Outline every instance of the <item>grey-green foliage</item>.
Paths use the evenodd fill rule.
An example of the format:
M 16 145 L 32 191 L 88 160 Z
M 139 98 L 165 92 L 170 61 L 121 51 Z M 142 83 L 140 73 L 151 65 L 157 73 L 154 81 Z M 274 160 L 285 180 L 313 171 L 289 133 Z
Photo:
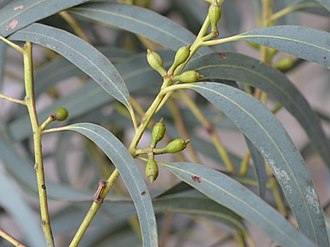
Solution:
M 311 242 L 297 231 L 280 216 L 277 211 L 273 209 L 268 205 L 264 203 L 261 199 L 232 179 L 229 179 L 224 175 L 215 171 L 197 164 L 187 163 L 164 164 L 164 166 L 181 179 L 195 188 L 213 200 L 229 208 L 238 214 L 254 223 L 268 233 L 272 239 L 284 246 L 314 246 Z
M 157 228 L 153 209 L 148 189 L 134 162 L 133 158 L 123 144 L 109 131 L 97 125 L 86 123 L 76 124 L 67 126 L 65 129 L 75 131 L 84 135 L 95 143 L 112 161 L 119 171 L 129 191 L 137 210 L 137 213 L 139 218 L 142 231 L 142 238 L 146 246 L 156 246 L 158 241 L 157 236 Z
M 195 90 L 223 111 L 254 145 L 268 162 L 273 169 L 275 175 L 296 217 L 301 230 L 308 236 L 320 245 L 327 245 L 328 241 L 327 234 L 325 234 L 325 226 L 323 213 L 316 192 L 311 176 L 302 158 L 299 153 L 295 148 L 284 129 L 269 111 L 251 97 L 232 87 L 220 84 L 207 82 L 192 85 L 191 88 Z
M 284 26 L 277 26 L 266 28 L 262 28 L 249 31 L 239 35 L 242 39 L 264 45 L 283 51 L 287 52 L 301 58 L 318 63 L 325 66 L 325 67 L 330 68 L 330 50 L 329 46 L 330 34 L 327 32 L 305 27 L 299 26 L 286 25 Z M 318 39 L 313 38 L 318 36 Z
M 58 29 L 39 24 L 31 24 L 31 25 L 11 35 L 11 39 L 22 41 L 26 40 L 46 47 L 57 52 L 70 61 L 96 81 L 107 92 L 121 102 L 130 110 L 129 94 L 125 84 L 119 73 L 108 59 L 96 49 L 77 37 Z
M 260 228 L 271 239 L 282 246 L 328 246 L 329 219 L 324 214 L 317 191 L 308 168 L 308 159 L 304 160 L 281 124 L 267 108 L 248 94 L 260 89 L 268 94 L 270 101 L 278 103 L 296 118 L 307 134 L 308 142 L 315 149 L 307 155 L 318 154 L 329 168 L 330 161 L 328 139 L 316 114 L 303 93 L 298 90 L 287 76 L 270 65 L 236 51 L 236 43 L 224 43 L 215 47 L 201 47 L 185 68 L 196 70 L 203 75 L 202 82 L 182 85 L 209 123 L 203 127 L 198 116 L 174 92 L 171 107 L 164 106 L 151 121 L 165 119 L 167 135 L 158 145 L 164 145 L 171 139 L 179 138 L 186 131 L 191 141 L 184 156 L 155 158 L 160 168 L 159 179 L 152 185 L 146 184 L 139 170 L 144 168 L 146 155 L 137 163 L 128 149 L 134 129 L 127 110 L 135 109 L 138 121 L 143 118 L 143 113 L 134 102 L 139 102 L 144 112 L 160 89 L 162 78 L 146 62 L 146 48 L 157 50 L 163 60 L 165 69 L 169 68 L 174 57 L 174 51 L 193 42 L 207 12 L 208 1 L 168 1 L 168 8 L 159 12 L 146 4 L 146 8 L 110 1 L 69 0 L 64 1 L 26 0 L 0 1 L 0 34 L 19 45 L 31 40 L 43 61 L 35 63 L 35 87 L 39 121 L 43 121 L 59 106 L 68 108 L 70 116 L 64 129 L 78 132 L 88 138 L 76 141 L 77 135 L 65 131 L 58 135 L 52 133 L 43 136 L 45 148 L 51 137 L 55 136 L 51 152 L 46 147 L 44 155 L 48 196 L 52 200 L 64 202 L 59 209 L 51 214 L 55 239 L 71 239 L 89 208 L 99 179 L 107 179 L 114 167 L 118 169 L 124 182 L 111 190 L 81 243 L 81 246 L 157 246 L 159 233 L 170 234 L 171 241 L 180 245 L 193 229 L 200 221 L 195 216 L 206 217 L 211 228 L 214 221 L 230 228 L 227 238 L 240 235 L 244 242 L 252 241 L 245 221 Z M 12 107 L 10 118 L 0 118 L 0 207 L 6 210 L 0 216 L 12 219 L 22 233 L 18 240 L 35 246 L 43 246 L 43 237 L 38 223 L 37 192 L 33 163 L 33 152 L 29 117 L 23 106 Z M 222 19 L 219 24 L 220 38 L 233 34 L 241 42 L 248 41 L 274 48 L 282 52 L 280 56 L 292 55 L 317 64 L 324 70 L 330 67 L 330 34 L 326 31 L 300 25 L 298 12 L 284 17 L 274 26 L 241 31 L 246 17 L 239 7 L 242 3 L 225 0 Z M 253 161 L 245 177 L 238 174 L 243 157 L 228 148 L 229 156 L 235 168 L 234 174 L 226 172 L 213 136 L 208 135 L 213 132 L 243 134 Z M 284 7 L 305 4 L 297 10 L 329 17 L 330 0 L 312 0 L 296 1 L 280 0 L 274 5 L 277 11 Z M 12 58 L 7 44 L 0 42 L 0 93 L 5 93 L 7 89 L 3 79 L 21 78 L 21 68 L 7 69 L 7 61 Z M 282 200 L 288 211 L 295 216 L 299 229 L 295 229 L 289 220 L 280 215 L 269 184 L 270 173 L 269 164 L 284 196 Z M 70 24 L 58 21 L 60 17 L 57 13 L 64 10 L 72 17 L 87 35 L 88 41 L 79 38 Z M 261 18 L 262 0 L 245 1 L 257 19 Z M 191 146 L 202 156 L 202 165 L 191 162 L 168 162 L 178 158 L 192 161 Z M 176 214 L 171 223 L 174 229 L 184 226 L 184 235 L 179 231 L 165 232 L 172 213 Z M 181 183 L 166 177 L 165 168 L 174 174 Z M 67 92 L 63 87 L 72 83 L 71 78 L 80 80 Z M 148 146 L 148 137 L 142 137 L 141 148 Z M 26 194 L 36 202 L 32 203 L 20 194 Z M 224 137 L 223 141 L 225 148 L 231 140 Z M 295 67 L 296 74 L 305 68 L 300 66 Z M 50 103 L 45 104 L 42 97 L 49 97 Z M 51 127 L 57 127 L 63 123 L 52 123 Z M 52 161 L 60 162 L 50 169 Z M 78 155 L 83 161 L 71 158 Z M 214 236 L 214 242 L 219 242 L 218 236 Z M 218 54 L 227 50 L 235 52 Z M 134 220 L 136 215 L 141 226 Z M 173 104 L 178 112 L 173 112 Z

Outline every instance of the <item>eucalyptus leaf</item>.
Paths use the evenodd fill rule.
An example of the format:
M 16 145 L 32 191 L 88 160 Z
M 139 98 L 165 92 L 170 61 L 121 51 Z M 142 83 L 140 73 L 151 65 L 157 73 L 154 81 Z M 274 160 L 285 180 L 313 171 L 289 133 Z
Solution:
M 264 198 L 265 197 L 267 181 L 267 176 L 265 166 L 265 162 L 263 157 L 258 150 L 251 142 L 249 139 L 245 138 L 246 142 L 250 152 L 253 162 L 253 167 L 258 181 L 259 189 L 259 194 L 261 198 Z
M 34 0 L 12 0 L 6 5 L 0 9 L 0 35 L 5 37 L 13 33 L 22 28 L 27 26 L 32 23 L 54 14 L 62 10 L 67 9 L 73 6 L 89 1 L 90 0 L 69 0 L 58 2 L 60 1 Z
M 132 32 L 144 36 L 149 39 L 158 43 L 163 46 L 174 50 L 191 43 L 194 41 L 195 37 L 192 33 L 168 18 L 166 18 L 150 10 L 132 5 L 111 3 L 109 2 L 91 2 L 93 3 L 88 3 L 75 8 L 70 9 L 69 12 L 79 16 L 103 23 L 112 26 Z M 209 48 L 197 50 L 197 54 L 200 55 L 212 52 Z
M 102 106 L 107 103 L 113 103 L 114 99 L 101 88 L 94 85 L 96 83 L 87 82 L 75 91 L 68 95 L 58 100 L 38 114 L 38 115 L 41 120 L 45 119 L 58 107 L 66 107 L 70 114 L 69 119 L 72 120 Z M 146 62 L 145 53 L 136 55 L 116 65 L 119 72 L 123 73 L 123 77 L 128 87 L 131 94 L 135 95 L 139 92 L 143 92 L 145 95 L 146 90 L 155 87 L 159 87 L 161 78 Z M 21 140 L 27 138 L 31 133 L 31 129 L 29 126 L 29 116 L 26 114 L 18 118 L 10 124 L 10 131 L 15 141 L 16 140 Z M 169 61 L 171 61 L 173 53 L 167 52 L 160 52 L 164 61 L 164 65 L 168 65 Z M 46 77 L 37 77 L 42 81 L 48 78 Z M 57 80 L 53 80 L 54 84 Z M 60 78 L 60 71 L 58 75 Z
M 307 27 L 290 25 L 283 25 L 281 26 L 276 26 L 265 28 L 260 28 L 245 32 L 237 36 L 240 40 L 244 40 L 257 43 L 263 45 L 274 48 L 278 50 L 286 52 L 309 61 L 312 61 L 321 64 L 330 69 L 330 33 L 323 31 Z
M 221 56 L 214 54 L 206 55 L 199 58 L 195 59 L 189 64 L 189 68 L 198 70 L 205 78 L 214 79 L 221 79 L 232 80 L 243 83 L 246 83 L 254 87 L 259 88 L 266 92 L 282 104 L 299 122 L 306 132 L 309 138 L 330 169 L 330 147 L 325 134 L 321 126 L 319 118 L 316 113 L 312 110 L 306 99 L 286 76 L 270 66 L 266 64 L 262 63 L 258 60 L 244 55 L 232 53 L 226 53 Z
M 330 1 L 328 0 L 313 0 L 318 2 L 322 5 L 330 12 Z
M 29 41 L 44 46 L 59 53 L 87 74 L 93 79 L 108 93 L 122 103 L 129 109 L 131 108 L 128 90 L 120 74 L 108 59 L 94 47 L 76 36 L 69 33 L 63 30 L 40 24 L 32 24 L 10 36 L 10 40 Z
M 110 246 L 113 247 L 136 246 L 140 246 L 141 241 L 135 233 L 132 228 L 127 221 L 122 221 L 118 222 L 114 222 L 110 225 L 108 224 L 100 224 L 95 232 L 88 234 L 88 232 L 83 240 L 80 245 L 82 247 L 91 247 L 89 246 L 106 247 Z
M 6 169 L 20 186 L 21 188 L 30 193 L 37 195 L 37 189 L 36 178 L 35 173 L 33 167 L 33 163 L 25 159 L 22 159 L 15 148 L 13 143 L 8 134 L 5 127 L 0 125 L 0 158 L 4 163 Z M 92 200 L 92 192 L 85 191 L 85 192 L 76 190 L 70 187 L 69 187 L 49 181 L 46 182 L 47 190 L 49 198 L 51 199 L 67 201 L 81 201 Z
M 0 169 L 0 204 L 14 219 L 16 223 L 24 234 L 26 241 L 32 246 L 45 246 L 45 240 L 43 236 L 42 230 L 38 219 L 37 221 L 36 213 L 32 209 L 22 197 L 17 189 L 14 185 L 14 180 L 10 179 L 10 175 L 4 171 L 5 170 Z
M 300 154 L 295 147 L 285 130 L 276 118 L 259 102 L 251 96 L 235 88 L 229 86 L 216 83 L 205 82 L 189 85 L 189 87 L 197 92 L 207 99 L 226 114 L 259 151 L 268 162 L 272 168 L 275 176 L 279 182 L 289 204 L 297 219 L 300 228 L 303 233 L 320 246 L 328 246 L 329 242 L 326 234 L 323 211 L 320 204 L 310 173 Z
M 186 193 L 179 193 L 160 197 L 153 201 L 154 206 L 156 211 L 163 212 L 169 212 L 187 214 L 195 214 L 204 216 L 209 217 L 222 223 L 242 233 L 246 232 L 246 228 L 243 223 L 241 217 L 227 208 L 222 206 L 207 198 L 203 196 L 199 195 L 195 193 Z
M 174 3 L 175 6 L 180 12 L 187 23 L 187 26 L 195 32 L 198 32 L 199 29 L 205 19 L 205 17 L 207 14 L 208 9 L 208 5 L 205 3 L 201 1 L 197 0 L 175 0 Z
M 265 231 L 270 238 L 282 246 L 293 247 L 310 246 L 314 246 L 304 235 L 300 233 L 275 210 L 261 199 L 239 183 L 223 174 L 201 165 L 190 163 L 173 163 L 162 165 L 174 174 L 180 179 L 187 183 L 207 196 L 212 200 L 230 209 L 239 215 L 253 223 Z
M 81 123 L 63 127 L 64 130 L 70 130 L 78 132 L 82 134 L 94 142 L 108 157 L 112 161 L 119 171 L 126 185 L 135 205 L 140 222 L 144 246 L 158 246 L 157 231 L 156 221 L 149 191 L 132 157 L 124 145 L 111 132 L 100 126 L 89 123 Z
M 0 0 L 0 8 L 2 8 L 12 0 Z
M 64 234 L 69 232 L 69 233 L 77 229 L 81 223 L 81 221 L 84 217 L 90 206 L 90 202 L 86 203 L 81 202 L 76 204 L 70 205 L 64 208 L 52 215 L 52 223 L 53 231 L 55 235 L 59 235 Z M 134 215 L 134 209 L 133 202 L 132 204 L 128 204 L 133 210 L 127 210 L 126 204 L 117 203 L 114 205 L 108 205 L 108 201 L 106 206 L 101 208 L 99 213 L 95 215 L 94 221 L 91 222 L 91 227 L 98 227 L 99 224 L 102 225 L 115 223 L 121 221 L 127 220 L 128 217 Z M 112 210 L 104 210 L 105 207 L 108 207 L 112 209 L 116 208 L 117 209 L 110 212 L 107 212 Z M 115 214 L 119 214 L 118 220 Z M 111 222 L 109 222 L 109 217 L 111 217 Z M 106 215 L 108 217 L 103 217 Z M 119 211 L 117 208 L 118 205 Z
M 328 238 L 330 238 L 330 218 L 328 217 L 325 218 L 326 226 L 327 230 Z
M 287 1 L 291 8 L 297 9 L 297 11 L 303 11 L 309 13 L 325 16 L 329 16 L 329 10 L 327 9 L 319 3 L 318 3 L 314 0 L 299 0 L 293 3 Z
M 36 97 L 50 88 L 56 84 L 56 83 L 71 77 L 80 76 L 84 74 L 80 69 L 63 57 L 59 57 L 47 63 L 37 70 L 35 74 L 35 93 Z M 131 54 L 126 51 L 120 49 L 108 48 L 97 48 L 103 54 L 114 64 L 121 61 L 125 60 Z
M 221 33 L 222 37 L 223 35 L 223 25 L 228 30 L 228 34 L 232 35 L 233 34 L 237 33 L 241 30 L 242 20 L 243 16 L 240 8 L 237 7 L 242 3 L 240 3 L 233 1 L 224 1 L 222 5 L 222 9 L 221 22 L 219 25 L 219 29 Z M 231 11 L 226 11 L 229 10 Z

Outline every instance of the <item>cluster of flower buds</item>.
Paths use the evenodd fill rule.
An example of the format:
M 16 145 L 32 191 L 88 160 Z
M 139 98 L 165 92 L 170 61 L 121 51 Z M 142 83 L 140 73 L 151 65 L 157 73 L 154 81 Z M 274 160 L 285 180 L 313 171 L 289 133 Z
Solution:
M 190 55 L 190 45 L 188 45 L 179 48 L 176 53 L 174 59 L 172 66 L 169 69 L 167 73 L 163 65 L 163 62 L 159 54 L 155 52 L 148 49 L 147 52 L 147 60 L 150 66 L 160 74 L 161 76 L 172 75 L 176 68 L 186 62 Z M 188 70 L 178 75 L 173 76 L 172 79 L 174 81 L 179 81 L 185 83 L 192 83 L 198 81 L 202 76 L 196 71 L 192 70 Z
M 148 49 L 147 52 L 147 60 L 150 66 L 163 77 L 166 77 L 173 82 L 192 83 L 200 80 L 202 76 L 196 70 L 190 70 L 180 73 L 184 66 L 191 56 L 191 45 L 189 44 L 178 49 L 175 55 L 174 60 L 168 71 L 165 70 L 163 62 L 159 54 Z M 157 163 L 154 159 L 154 155 L 170 153 L 175 153 L 183 151 L 187 146 L 190 141 L 189 139 L 185 140 L 180 138 L 174 140 L 170 142 L 163 148 L 156 148 L 157 143 L 163 139 L 166 131 L 165 125 L 163 119 L 162 119 L 154 125 L 152 132 L 152 139 L 149 148 L 141 150 L 139 150 L 139 154 L 148 154 L 148 160 L 146 166 L 145 173 L 151 183 L 157 179 L 159 171 Z M 211 33 L 208 37 L 213 37 L 218 35 L 217 25 L 221 17 L 221 5 L 224 0 L 207 0 L 210 4 L 208 13 L 211 29 Z
M 175 153 L 183 151 L 187 146 L 190 141 L 190 139 L 186 140 L 179 138 L 174 140 L 170 142 L 163 148 L 155 148 L 158 142 L 160 142 L 163 138 L 165 134 L 166 130 L 165 124 L 163 119 L 162 119 L 154 125 L 152 130 L 151 143 L 148 150 L 148 159 L 145 170 L 145 173 L 147 177 L 151 183 L 155 181 L 157 179 L 158 175 L 159 172 L 157 163 L 154 158 L 154 155 L 164 154 L 171 153 Z

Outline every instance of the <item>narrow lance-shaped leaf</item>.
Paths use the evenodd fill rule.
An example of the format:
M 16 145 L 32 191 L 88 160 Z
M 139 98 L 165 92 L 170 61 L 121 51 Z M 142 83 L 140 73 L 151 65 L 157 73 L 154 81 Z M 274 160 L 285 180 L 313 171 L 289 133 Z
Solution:
M 63 57 L 59 57 L 48 62 L 44 65 L 36 70 L 34 80 L 35 78 L 35 93 L 36 97 L 47 90 L 53 86 L 57 83 L 67 79 L 71 77 L 81 76 L 84 72 L 82 71 L 69 61 Z M 121 73 L 116 64 L 120 61 L 125 60 L 132 56 L 129 52 L 113 48 L 103 48 L 99 47 L 101 48 L 97 48 L 100 52 L 106 56 L 115 66 L 121 75 Z M 123 79 L 125 80 L 125 75 L 122 75 Z
M 234 180 L 219 172 L 198 164 L 188 163 L 170 163 L 163 166 L 176 175 L 180 179 L 191 185 L 214 201 L 230 209 L 239 215 L 253 223 L 265 231 L 268 235 L 272 239 L 282 246 L 293 247 L 310 246 L 314 246 L 304 235 L 300 233 L 278 213 L 278 212 L 249 190 Z
M 320 154 L 330 169 L 330 155 L 329 151 L 330 147 L 325 134 L 321 126 L 320 121 L 317 115 L 311 108 L 309 104 L 305 98 L 290 81 L 284 74 L 264 63 L 262 63 L 258 60 L 241 54 L 230 53 L 226 53 L 221 56 L 217 54 L 209 54 L 193 60 L 189 65 L 189 68 L 197 70 L 206 78 L 215 79 L 220 79 L 233 80 L 242 83 L 246 83 L 254 87 L 259 88 L 268 93 L 285 107 L 300 123 L 306 132 L 313 145 Z
M 232 211 L 225 207 L 202 195 L 194 193 L 195 191 L 189 191 L 187 192 L 174 194 L 160 197 L 152 201 L 156 211 L 163 212 L 169 212 L 187 214 L 196 214 L 209 217 L 212 217 L 212 219 L 220 222 L 242 233 L 246 232 L 246 228 L 244 225 L 241 217 Z
M 58 100 L 42 111 L 38 113 L 39 119 L 46 119 L 52 111 L 53 112 L 57 107 L 65 106 L 68 110 L 70 114 L 70 120 L 83 115 L 93 110 L 98 109 L 105 104 L 110 104 L 114 102 L 114 99 L 100 87 L 96 87 L 93 82 L 87 82 L 72 93 Z M 145 54 L 134 55 L 126 61 L 117 65 L 117 69 L 122 75 L 131 93 L 143 92 L 144 94 L 146 88 L 150 89 L 150 81 L 162 80 L 158 73 L 153 70 L 146 61 Z M 31 129 L 29 126 L 29 116 L 26 114 L 12 122 L 9 129 L 14 140 L 18 141 L 28 137 L 31 133 Z M 166 65 L 172 58 L 172 54 L 168 55 L 168 52 L 164 53 L 160 53 Z M 41 82 L 49 79 L 46 77 L 38 77 Z M 58 72 L 58 77 L 62 76 L 61 72 Z M 50 81 L 55 82 L 55 80 L 50 79 Z M 52 84 L 48 86 L 55 85 Z
M 253 161 L 253 166 L 258 182 L 259 190 L 259 194 L 261 198 L 264 198 L 266 191 L 267 180 L 267 176 L 265 166 L 265 162 L 263 157 L 258 150 L 249 139 L 245 138 L 248 147 Z
M 315 62 L 325 66 L 325 67 L 330 68 L 330 33 L 327 32 L 301 26 L 284 25 L 282 26 L 276 26 L 265 28 L 259 28 L 238 35 L 239 39 L 245 40 L 267 46 L 289 53 L 306 60 Z
M 35 213 L 21 196 L 15 185 L 11 179 L 8 178 L 11 176 L 4 171 L 0 169 L 0 204 L 10 215 L 14 219 L 16 223 L 22 231 L 28 243 L 32 246 L 44 246 L 45 242 L 42 232 L 41 227 L 35 216 Z
M 132 5 L 111 3 L 107 2 L 97 2 L 93 3 L 88 3 L 75 8 L 70 9 L 70 13 L 90 19 L 94 20 L 144 36 L 160 44 L 165 47 L 175 50 L 182 46 L 184 46 L 194 41 L 195 37 L 191 32 L 169 19 L 157 13 L 150 10 Z M 208 48 L 203 48 L 196 52 L 200 55 L 212 52 L 212 50 Z
M 319 246 L 329 246 L 329 243 L 326 232 L 323 212 L 309 171 L 306 166 L 300 154 L 296 149 L 291 140 L 282 126 L 279 122 L 261 103 L 257 101 L 251 96 L 235 88 L 225 85 L 216 83 L 204 82 L 181 87 L 188 87 L 196 91 L 216 106 L 222 110 L 227 117 L 231 119 L 234 123 L 249 140 L 257 147 L 259 151 L 268 162 L 272 168 L 275 176 L 279 182 L 289 204 L 297 219 L 301 231 Z
M 3 8 L 6 4 L 7 6 L 8 2 L 12 1 L 10 0 L 0 0 L 0 8 Z
M 330 12 L 330 1 L 328 0 L 313 0 L 318 2 L 322 5 Z
M 316 2 L 319 0 L 299 0 L 292 3 L 291 1 L 287 1 L 288 8 L 289 7 L 290 7 L 294 9 L 297 9 L 297 11 L 304 11 L 308 13 L 324 16 L 328 17 L 330 13 L 330 8 L 327 8 L 323 5 L 319 3 Z M 330 7 L 330 3 L 329 1 L 329 5 Z
M 129 109 L 131 109 L 128 90 L 122 78 L 117 70 L 107 58 L 95 48 L 78 37 L 63 30 L 40 24 L 33 24 L 13 34 L 10 38 L 11 40 L 28 41 L 44 46 L 55 51 L 67 59 L 78 67 L 93 79 L 106 91 L 115 98 L 122 103 Z
M 52 15 L 60 11 L 80 4 L 90 0 L 73 0 L 59 1 L 37 0 L 12 0 L 5 6 L 0 9 L 0 36 L 7 36 L 15 32 L 20 29 L 29 25 L 37 21 Z
M 326 226 L 329 239 L 330 237 L 330 218 L 328 217 L 325 218 Z
M 82 134 L 94 142 L 108 157 L 112 161 L 119 171 L 126 185 L 135 205 L 140 222 L 144 246 L 154 247 L 158 246 L 157 233 L 157 229 L 154 211 L 152 204 L 150 195 L 147 187 L 140 172 L 136 166 L 132 157 L 126 148 L 112 133 L 100 126 L 89 123 L 81 123 L 77 124 L 71 125 L 64 127 L 65 130 L 70 130 L 78 132 Z
M 14 144 L 9 134 L 9 130 L 4 126 L 0 124 L 0 159 L 3 163 L 6 169 L 16 181 L 19 186 L 27 192 L 36 195 L 38 191 L 37 188 L 35 173 L 32 162 L 21 158 L 18 153 L 14 148 Z M 90 193 L 86 192 L 79 191 L 69 187 L 61 184 L 57 184 L 51 181 L 47 181 L 47 185 L 46 183 L 49 198 L 57 200 L 72 201 L 91 200 Z

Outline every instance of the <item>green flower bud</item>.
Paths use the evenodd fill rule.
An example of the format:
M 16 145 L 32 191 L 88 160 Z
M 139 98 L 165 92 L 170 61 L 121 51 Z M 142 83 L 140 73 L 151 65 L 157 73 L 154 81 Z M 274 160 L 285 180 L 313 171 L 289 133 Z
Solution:
M 148 49 L 147 52 L 147 60 L 150 66 L 155 70 L 162 76 L 165 76 L 166 74 L 166 72 L 163 66 L 163 63 L 161 58 L 159 54 L 155 52 Z
M 185 140 L 180 138 L 172 141 L 165 147 L 161 149 L 154 149 L 154 154 L 160 154 L 171 153 L 175 153 L 183 151 L 187 146 L 190 141 L 189 139 Z
M 279 59 L 275 65 L 276 68 L 280 70 L 284 70 L 284 71 L 289 69 L 293 67 L 295 63 L 295 59 L 291 57 L 284 57 L 280 59 Z
M 154 147 L 155 147 L 156 144 L 163 139 L 166 130 L 163 118 L 161 120 L 154 125 L 152 132 L 152 141 L 151 146 Z
M 268 48 L 267 51 L 267 56 L 269 56 L 271 58 L 277 54 L 278 52 L 279 51 L 273 48 Z
M 66 120 L 69 114 L 68 113 L 67 109 L 62 107 L 58 107 L 60 108 L 57 108 L 55 112 L 51 114 L 52 119 L 55 121 L 62 121 Z
M 214 0 L 210 6 L 208 10 L 208 14 L 211 26 L 211 27 L 212 32 L 218 32 L 217 25 L 217 24 L 221 17 L 221 12 L 222 12 L 221 8 L 221 4 L 217 1 L 219 0 Z
M 157 163 L 154 161 L 153 156 L 151 156 L 148 161 L 145 169 L 145 173 L 150 182 L 152 183 L 157 179 L 159 172 Z
M 190 45 L 186 46 L 185 46 L 178 49 L 176 53 L 172 67 L 175 68 L 182 64 L 183 63 L 187 60 L 190 54 Z
M 182 73 L 181 74 L 174 77 L 173 80 L 177 80 L 182 82 L 185 83 L 192 83 L 197 81 L 202 77 L 197 71 L 191 70 L 189 70 Z

